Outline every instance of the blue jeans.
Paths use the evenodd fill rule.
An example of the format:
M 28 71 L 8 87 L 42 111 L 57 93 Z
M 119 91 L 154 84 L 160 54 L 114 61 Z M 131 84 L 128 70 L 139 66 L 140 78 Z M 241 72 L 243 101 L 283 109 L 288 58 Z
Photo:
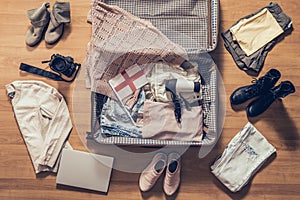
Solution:
M 128 107 L 123 108 L 118 101 L 107 97 L 107 101 L 103 105 L 101 113 L 99 117 L 100 121 L 100 131 L 102 134 L 102 136 L 114 136 L 129 137 L 140 138 L 142 133 L 140 128 L 131 121 L 137 121 L 138 114 L 142 112 L 145 98 L 145 95 L 143 90 L 139 93 L 137 101 L 131 110 L 127 108 Z M 124 109 L 127 109 L 128 113 L 130 113 L 129 117 L 127 113 Z

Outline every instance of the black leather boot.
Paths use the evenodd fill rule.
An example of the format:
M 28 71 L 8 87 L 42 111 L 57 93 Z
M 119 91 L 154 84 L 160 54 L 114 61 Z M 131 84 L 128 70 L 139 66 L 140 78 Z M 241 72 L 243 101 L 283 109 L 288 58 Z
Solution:
M 279 85 L 274 87 L 264 94 L 260 96 L 260 97 L 249 104 L 247 108 L 247 115 L 250 117 L 254 117 L 262 113 L 278 98 L 283 98 L 289 94 L 293 93 L 295 92 L 295 88 L 293 84 L 289 81 L 284 81 L 279 84 Z
M 265 93 L 266 92 L 273 87 L 279 79 L 281 75 L 279 71 L 275 69 L 271 69 L 265 75 L 260 78 L 253 84 L 241 87 L 237 89 L 231 94 L 230 99 L 231 104 L 235 105 L 244 103 L 245 102 L 250 99 L 258 96 Z

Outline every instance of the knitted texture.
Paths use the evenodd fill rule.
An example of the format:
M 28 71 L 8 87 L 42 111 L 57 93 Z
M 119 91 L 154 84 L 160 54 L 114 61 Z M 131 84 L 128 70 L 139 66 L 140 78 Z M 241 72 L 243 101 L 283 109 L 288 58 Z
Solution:
M 97 0 L 91 0 L 91 10 L 89 11 L 88 20 L 92 25 L 92 38 L 88 45 L 86 60 L 86 80 L 87 87 L 91 87 L 91 91 L 103 94 L 110 97 L 114 97 L 114 93 L 108 83 L 109 80 L 121 72 L 133 65 L 138 63 L 146 75 L 156 63 L 162 61 L 172 65 L 180 65 L 188 57 L 185 50 L 180 46 L 174 43 L 170 40 L 149 22 L 141 19 L 116 6 L 111 6 Z

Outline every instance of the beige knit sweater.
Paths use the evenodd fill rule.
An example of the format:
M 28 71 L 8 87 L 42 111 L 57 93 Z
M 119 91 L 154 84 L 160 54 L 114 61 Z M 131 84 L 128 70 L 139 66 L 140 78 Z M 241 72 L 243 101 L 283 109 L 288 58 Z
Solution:
M 174 43 L 169 39 L 149 22 L 141 19 L 116 6 L 108 5 L 98 0 L 92 0 L 88 18 L 88 22 L 92 23 L 92 36 L 87 49 L 87 54 L 85 63 L 86 67 L 86 84 L 88 88 L 91 88 L 91 91 L 103 94 L 114 98 L 114 94 L 108 83 L 108 81 L 119 73 L 131 66 L 137 63 L 147 75 L 156 62 L 162 61 L 172 65 L 181 65 L 187 58 L 186 51 L 180 46 Z

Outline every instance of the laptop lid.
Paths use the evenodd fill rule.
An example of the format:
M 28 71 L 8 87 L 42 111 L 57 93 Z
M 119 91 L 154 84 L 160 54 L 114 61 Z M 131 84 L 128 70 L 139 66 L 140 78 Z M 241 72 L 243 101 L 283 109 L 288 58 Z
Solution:
M 58 184 L 76 187 L 97 191 L 106 193 L 108 190 L 110 179 L 113 163 L 114 158 L 106 156 L 75 150 L 63 149 L 62 156 L 60 162 L 59 169 L 57 174 L 56 183 Z

